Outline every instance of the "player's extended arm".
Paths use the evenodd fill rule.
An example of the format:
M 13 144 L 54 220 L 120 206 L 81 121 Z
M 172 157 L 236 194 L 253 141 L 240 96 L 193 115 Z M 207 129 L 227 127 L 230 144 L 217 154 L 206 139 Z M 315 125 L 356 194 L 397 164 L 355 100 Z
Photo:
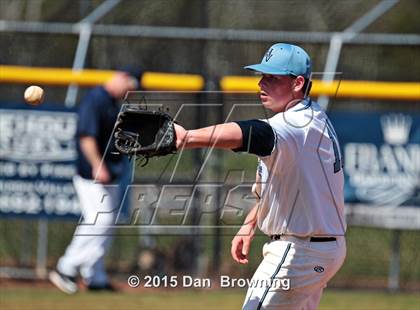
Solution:
M 227 123 L 193 130 L 186 130 L 181 126 L 177 124 L 174 125 L 176 136 L 176 149 L 187 148 L 200 148 L 211 147 L 229 149 L 239 152 L 246 152 L 260 156 L 267 156 L 271 154 L 274 149 L 276 139 L 273 128 L 266 122 L 254 119 Z
M 231 245 L 231 254 L 234 260 L 239 263 L 244 264 L 248 263 L 248 255 L 251 243 L 254 236 L 257 223 L 258 202 L 251 210 L 248 214 L 242 226 L 236 235 L 233 239 Z
M 177 149 L 183 148 L 195 148 L 212 147 L 230 149 L 239 148 L 242 144 L 242 131 L 238 124 L 233 122 L 228 123 L 192 130 L 186 130 L 182 127 L 176 124 L 175 123 L 175 128 L 177 139 L 176 143 Z
M 111 178 L 107 169 L 104 163 L 101 164 L 102 158 L 100 154 L 98 146 L 96 141 L 94 137 L 90 136 L 84 136 L 80 138 L 80 146 L 81 150 L 92 167 L 92 177 L 97 181 L 103 183 L 110 183 Z

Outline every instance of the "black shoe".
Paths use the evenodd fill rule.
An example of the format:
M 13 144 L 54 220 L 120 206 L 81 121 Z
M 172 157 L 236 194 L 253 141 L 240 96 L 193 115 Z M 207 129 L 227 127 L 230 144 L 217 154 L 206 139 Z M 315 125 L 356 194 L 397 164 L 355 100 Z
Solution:
M 104 285 L 88 285 L 87 287 L 89 291 L 96 292 L 117 292 L 118 290 L 117 288 L 110 283 L 108 283 Z
M 49 279 L 51 283 L 52 283 L 58 288 L 65 293 L 70 294 L 75 294 L 78 290 L 78 286 L 76 282 L 76 278 L 75 277 L 67 276 L 63 274 L 56 270 L 49 272 Z

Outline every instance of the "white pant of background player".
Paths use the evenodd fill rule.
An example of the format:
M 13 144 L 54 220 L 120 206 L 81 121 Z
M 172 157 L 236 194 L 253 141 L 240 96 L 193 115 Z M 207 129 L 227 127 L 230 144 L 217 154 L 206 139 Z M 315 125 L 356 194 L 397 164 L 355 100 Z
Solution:
M 263 248 L 263 254 L 264 258 L 253 276 L 252 283 L 256 283 L 255 287 L 249 287 L 243 307 L 244 310 L 271 309 L 306 310 L 317 309 L 324 289 L 327 283 L 339 269 L 343 263 L 346 253 L 345 237 L 337 237 L 336 241 L 324 242 L 310 242 L 308 238 L 299 238 L 291 236 L 282 236 L 280 240 L 266 243 Z M 289 290 L 285 290 L 285 286 L 281 287 L 281 281 L 269 281 L 269 279 L 289 279 Z M 258 284 L 273 283 L 272 287 L 265 285 L 260 285 Z
M 104 257 L 110 245 L 112 237 L 112 227 L 115 223 L 116 213 L 118 211 L 120 202 L 120 189 L 118 185 L 106 185 L 96 183 L 92 180 L 85 179 L 79 176 L 75 176 L 73 180 L 74 184 L 80 203 L 83 220 L 77 227 L 72 240 L 66 250 L 64 255 L 59 259 L 57 266 L 58 271 L 68 276 L 75 276 L 80 274 L 87 285 L 102 286 L 108 283 L 108 279 L 104 265 Z

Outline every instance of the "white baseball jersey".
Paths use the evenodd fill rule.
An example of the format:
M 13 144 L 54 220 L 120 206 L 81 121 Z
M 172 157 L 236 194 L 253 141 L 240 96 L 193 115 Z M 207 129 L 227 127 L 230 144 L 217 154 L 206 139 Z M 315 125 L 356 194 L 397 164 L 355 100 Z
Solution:
M 269 235 L 275 235 L 279 234 L 301 236 L 337 236 L 344 235 L 346 228 L 344 210 L 342 158 L 336 134 L 327 116 L 317 103 L 309 99 L 306 101 L 302 101 L 284 113 L 279 113 L 265 121 L 269 123 L 273 129 L 276 139 L 271 155 L 259 158 L 258 174 L 260 174 L 262 195 L 258 215 L 258 223 L 260 230 Z

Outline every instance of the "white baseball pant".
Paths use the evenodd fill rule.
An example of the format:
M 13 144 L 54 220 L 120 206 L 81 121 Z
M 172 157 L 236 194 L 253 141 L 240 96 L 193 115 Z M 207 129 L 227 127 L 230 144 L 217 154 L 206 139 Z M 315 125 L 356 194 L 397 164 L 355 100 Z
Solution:
M 305 310 L 317 309 L 324 289 L 329 281 L 340 268 L 344 261 L 346 253 L 345 237 L 336 237 L 337 241 L 323 242 L 310 242 L 308 238 L 299 238 L 291 236 L 282 236 L 280 240 L 266 243 L 263 248 L 263 259 L 256 271 L 251 281 L 252 285 L 248 289 L 243 306 L 243 310 L 272 309 Z
M 114 225 L 120 202 L 120 189 L 118 185 L 104 185 L 78 176 L 74 176 L 73 181 L 80 203 L 83 220 L 77 227 L 71 242 L 67 248 L 64 255 L 59 259 L 57 266 L 58 271 L 68 276 L 76 276 L 79 272 L 87 285 L 102 286 L 109 282 L 104 265 L 104 257 L 109 247 L 112 237 L 112 225 Z

